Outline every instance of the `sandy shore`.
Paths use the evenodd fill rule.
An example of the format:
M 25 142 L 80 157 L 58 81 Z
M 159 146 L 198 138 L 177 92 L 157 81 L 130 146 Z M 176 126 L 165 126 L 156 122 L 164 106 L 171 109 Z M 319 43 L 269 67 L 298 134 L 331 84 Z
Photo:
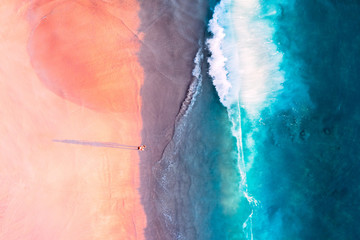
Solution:
M 141 1 L 140 17 L 141 21 L 140 30 L 144 35 L 139 56 L 139 60 L 144 70 L 144 83 L 141 91 L 142 101 L 142 117 L 147 120 L 143 122 L 142 139 L 152 145 L 145 154 L 141 155 L 141 188 L 142 200 L 149 224 L 146 229 L 145 234 L 147 239 L 176 239 L 180 228 L 184 227 L 187 219 L 183 217 L 188 210 L 183 200 L 185 195 L 174 187 L 168 191 L 163 187 L 164 179 L 162 174 L 172 167 L 166 164 L 171 161 L 171 155 L 167 161 L 162 161 L 164 150 L 173 137 L 175 124 L 175 120 L 186 97 L 188 88 L 193 79 L 194 59 L 204 37 L 206 9 L 207 1 L 176 0 L 172 1 L 152 0 L 150 1 Z M 165 180 L 179 184 L 179 180 L 175 174 Z M 161 165 L 160 162 L 166 163 Z
M 74 145 L 54 142 L 51 139 L 66 139 L 113 142 L 138 146 L 141 142 L 140 132 L 142 128 L 140 89 L 143 79 L 142 70 L 137 60 L 136 53 L 139 48 L 139 42 L 135 34 L 138 24 L 137 15 L 138 7 L 134 1 L 126 1 L 117 5 L 104 3 L 93 4 L 88 1 L 37 1 L 32 5 L 8 0 L 0 6 L 0 99 L 1 103 L 0 116 L 0 132 L 2 137 L 0 141 L 0 239 L 65 239 L 144 239 L 144 229 L 146 225 L 146 219 L 138 190 L 140 184 L 138 151 Z

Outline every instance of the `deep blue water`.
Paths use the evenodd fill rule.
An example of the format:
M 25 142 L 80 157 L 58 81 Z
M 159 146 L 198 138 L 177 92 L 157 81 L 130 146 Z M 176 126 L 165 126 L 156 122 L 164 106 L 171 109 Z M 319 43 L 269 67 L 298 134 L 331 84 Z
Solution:
M 253 221 L 254 239 L 358 239 L 360 230 L 357 226 L 360 216 L 360 209 L 357 204 L 360 200 L 359 147 L 359 127 L 360 111 L 359 107 L 360 73 L 360 4 L 355 1 L 272 1 L 272 8 L 278 9 L 279 14 L 270 19 L 275 29 L 274 39 L 280 51 L 284 54 L 281 68 L 285 74 L 284 89 L 275 102 L 261 113 L 261 124 L 250 124 L 249 128 L 258 128 L 255 137 L 257 156 L 252 168 L 248 173 L 249 190 L 261 203 L 260 208 L 256 210 Z M 298 82 L 303 82 L 304 89 L 298 89 Z M 262 5 L 269 4 L 269 1 L 263 1 Z

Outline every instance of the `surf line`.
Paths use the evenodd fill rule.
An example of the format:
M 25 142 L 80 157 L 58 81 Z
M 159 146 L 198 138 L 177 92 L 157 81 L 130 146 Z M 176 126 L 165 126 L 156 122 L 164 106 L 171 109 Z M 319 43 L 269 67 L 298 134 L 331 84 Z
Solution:
M 251 211 L 241 226 L 247 240 L 253 240 L 252 221 L 253 214 L 258 202 L 255 198 L 251 196 L 248 190 L 247 179 L 246 175 L 247 169 L 244 153 L 243 133 L 242 124 L 242 109 L 247 113 L 247 117 L 255 117 L 264 105 L 266 91 L 262 87 L 267 79 L 257 72 L 259 59 L 247 55 L 254 52 L 259 47 L 263 50 L 263 41 L 264 37 L 252 34 L 247 27 L 256 24 L 250 21 L 257 16 L 257 1 L 221 0 L 216 6 L 211 20 L 209 22 L 209 31 L 213 35 L 206 41 L 211 55 L 208 59 L 209 67 L 209 74 L 212 78 L 221 103 L 226 107 L 229 119 L 232 124 L 232 133 L 237 141 L 237 170 L 240 175 L 238 193 L 245 197 L 250 207 Z M 263 66 L 260 72 L 266 72 L 267 68 Z M 260 84 L 255 84 L 260 80 Z M 252 80 L 257 79 L 256 83 Z
M 129 145 L 121 144 L 113 142 L 102 142 L 90 141 L 74 140 L 64 139 L 60 140 L 58 139 L 54 139 L 51 141 L 55 142 L 71 144 L 85 145 L 90 146 L 96 147 L 100 147 L 115 148 L 127 150 L 133 150 L 144 151 L 146 147 L 146 145 L 138 145 L 140 146 L 133 145 Z

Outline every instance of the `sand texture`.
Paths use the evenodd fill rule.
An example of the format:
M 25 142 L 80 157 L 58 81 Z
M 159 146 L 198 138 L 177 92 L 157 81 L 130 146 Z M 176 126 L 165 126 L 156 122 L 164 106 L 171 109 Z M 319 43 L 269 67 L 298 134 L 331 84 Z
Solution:
M 139 151 L 86 146 L 54 142 L 53 139 L 68 139 L 111 142 L 138 146 L 141 142 L 140 134 L 142 127 L 140 90 L 143 80 L 143 72 L 136 55 L 140 47 L 139 37 L 136 33 L 139 23 L 137 15 L 139 7 L 136 1 L 122 1 L 122 3 L 83 1 L 15 1 L 5 0 L 0 7 L 0 96 L 1 100 L 0 117 L 0 132 L 2 137 L 0 141 L 0 239 L 13 240 L 24 239 L 65 239 L 144 239 L 144 229 L 147 224 L 138 189 L 140 185 L 139 168 Z
M 142 199 L 149 224 L 146 230 L 146 239 L 175 239 L 179 237 L 174 235 L 177 222 L 181 222 L 181 219 L 166 220 L 166 208 L 176 215 L 177 202 L 182 200 L 177 198 L 178 194 L 174 188 L 168 198 L 162 198 L 162 181 L 161 176 L 155 176 L 155 172 L 162 172 L 158 163 L 163 156 L 164 149 L 172 139 L 174 133 L 175 121 L 182 104 L 186 97 L 186 93 L 193 78 L 192 73 L 194 66 L 194 58 L 201 45 L 204 36 L 206 8 L 205 1 L 171 1 L 153 0 L 151 1 L 141 1 L 140 19 L 141 19 L 140 31 L 144 34 L 139 59 L 144 70 L 144 83 L 141 90 L 142 102 L 142 117 L 145 121 L 143 122 L 142 139 L 151 146 L 145 154 L 141 155 L 141 187 Z M 165 181 L 172 181 L 170 178 Z

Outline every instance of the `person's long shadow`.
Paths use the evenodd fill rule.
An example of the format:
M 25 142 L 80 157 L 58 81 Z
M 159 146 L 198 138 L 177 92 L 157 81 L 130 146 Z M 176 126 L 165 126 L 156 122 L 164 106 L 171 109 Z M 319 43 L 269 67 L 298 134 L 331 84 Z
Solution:
M 139 150 L 138 146 L 131 145 L 127 145 L 111 142 L 99 142 L 89 141 L 73 140 L 63 139 L 61 140 L 57 139 L 53 139 L 53 142 L 65 143 L 70 144 L 86 145 L 88 146 L 101 147 L 116 148 L 130 150 Z

